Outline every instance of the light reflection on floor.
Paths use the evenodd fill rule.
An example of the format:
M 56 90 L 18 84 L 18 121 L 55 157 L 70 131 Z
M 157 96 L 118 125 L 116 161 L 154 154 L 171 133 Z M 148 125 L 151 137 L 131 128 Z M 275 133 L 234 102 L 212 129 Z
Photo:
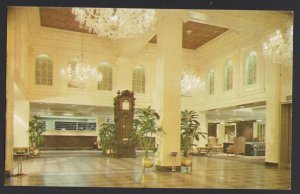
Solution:
M 23 162 L 23 172 L 27 175 L 20 177 L 5 178 L 5 185 L 20 186 L 52 186 L 75 187 L 107 187 L 156 188 L 215 188 L 238 189 L 290 189 L 291 180 L 290 175 L 290 170 L 273 168 L 268 168 L 263 165 L 231 159 L 231 160 L 214 157 L 193 156 L 193 171 L 187 171 L 183 167 L 181 172 L 156 172 L 153 168 L 147 169 L 143 174 L 143 169 L 141 163 L 143 157 L 140 153 L 136 158 L 124 158 L 120 159 L 111 157 L 105 157 L 99 152 L 94 151 L 84 152 L 69 151 L 60 153 L 50 152 L 43 152 L 39 158 L 32 158 L 28 159 Z

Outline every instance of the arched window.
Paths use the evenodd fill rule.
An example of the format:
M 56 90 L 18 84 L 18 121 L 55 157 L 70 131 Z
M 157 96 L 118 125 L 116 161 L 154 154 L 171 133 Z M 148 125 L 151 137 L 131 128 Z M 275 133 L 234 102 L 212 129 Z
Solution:
M 231 90 L 233 87 L 233 70 L 232 61 L 230 61 L 232 60 L 228 61 L 226 65 L 225 64 L 224 73 L 224 90 Z
M 209 94 L 212 95 L 214 94 L 214 71 L 212 70 L 210 70 L 208 76 L 209 90 Z
M 41 54 L 37 56 L 35 63 L 35 84 L 38 85 L 47 85 L 52 86 L 53 82 L 53 62 L 51 58 L 47 55 L 45 54 Z
M 133 88 L 133 92 L 138 93 L 145 93 L 145 73 L 143 67 L 139 66 L 137 66 L 133 69 L 132 84 Z
M 110 90 L 111 92 L 112 88 L 112 68 L 110 64 L 106 62 L 102 62 L 98 67 L 98 71 L 102 74 L 102 79 L 99 83 L 98 81 L 98 90 Z
M 245 85 L 251 85 L 256 83 L 256 75 L 257 59 L 257 53 L 255 51 L 251 51 L 246 57 L 245 62 Z

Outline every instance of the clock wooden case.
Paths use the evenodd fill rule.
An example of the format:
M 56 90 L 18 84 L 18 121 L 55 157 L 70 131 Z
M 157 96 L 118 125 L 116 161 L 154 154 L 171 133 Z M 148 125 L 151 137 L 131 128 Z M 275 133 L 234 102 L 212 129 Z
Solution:
M 134 109 L 135 102 L 134 93 L 128 90 L 121 91 L 123 92 L 117 91 L 117 95 L 114 99 L 114 117 L 116 128 L 116 136 L 115 153 L 117 157 L 135 157 L 135 146 L 130 144 L 129 138 L 131 133 L 133 129 Z

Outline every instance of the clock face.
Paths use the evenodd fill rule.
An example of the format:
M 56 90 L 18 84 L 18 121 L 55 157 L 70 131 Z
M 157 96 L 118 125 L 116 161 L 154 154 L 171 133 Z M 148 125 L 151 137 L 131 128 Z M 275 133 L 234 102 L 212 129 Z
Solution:
M 129 110 L 130 104 L 128 100 L 124 100 L 122 103 L 122 110 Z

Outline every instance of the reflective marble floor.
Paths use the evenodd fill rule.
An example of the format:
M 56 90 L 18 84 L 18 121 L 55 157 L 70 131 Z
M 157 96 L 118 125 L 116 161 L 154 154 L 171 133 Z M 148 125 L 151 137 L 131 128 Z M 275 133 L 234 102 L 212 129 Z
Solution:
M 106 157 L 97 151 L 69 151 L 53 152 L 49 151 L 41 153 L 40 157 L 36 158 L 30 158 L 23 161 L 23 172 L 26 175 L 19 177 L 11 177 L 5 179 L 5 186 L 47 186 L 80 187 L 111 187 L 150 188 L 208 188 L 213 189 L 217 188 L 230 189 L 272 189 L 289 190 L 291 182 L 290 170 L 266 167 L 262 164 L 258 164 L 246 162 L 239 160 L 229 160 L 215 157 L 193 156 L 193 171 L 191 172 L 183 168 L 181 172 L 157 172 L 152 169 L 147 169 L 144 173 L 142 168 L 141 163 L 143 157 L 141 153 L 135 158 L 127 158 L 119 159 L 111 157 Z M 17 169 L 13 172 L 17 174 Z

